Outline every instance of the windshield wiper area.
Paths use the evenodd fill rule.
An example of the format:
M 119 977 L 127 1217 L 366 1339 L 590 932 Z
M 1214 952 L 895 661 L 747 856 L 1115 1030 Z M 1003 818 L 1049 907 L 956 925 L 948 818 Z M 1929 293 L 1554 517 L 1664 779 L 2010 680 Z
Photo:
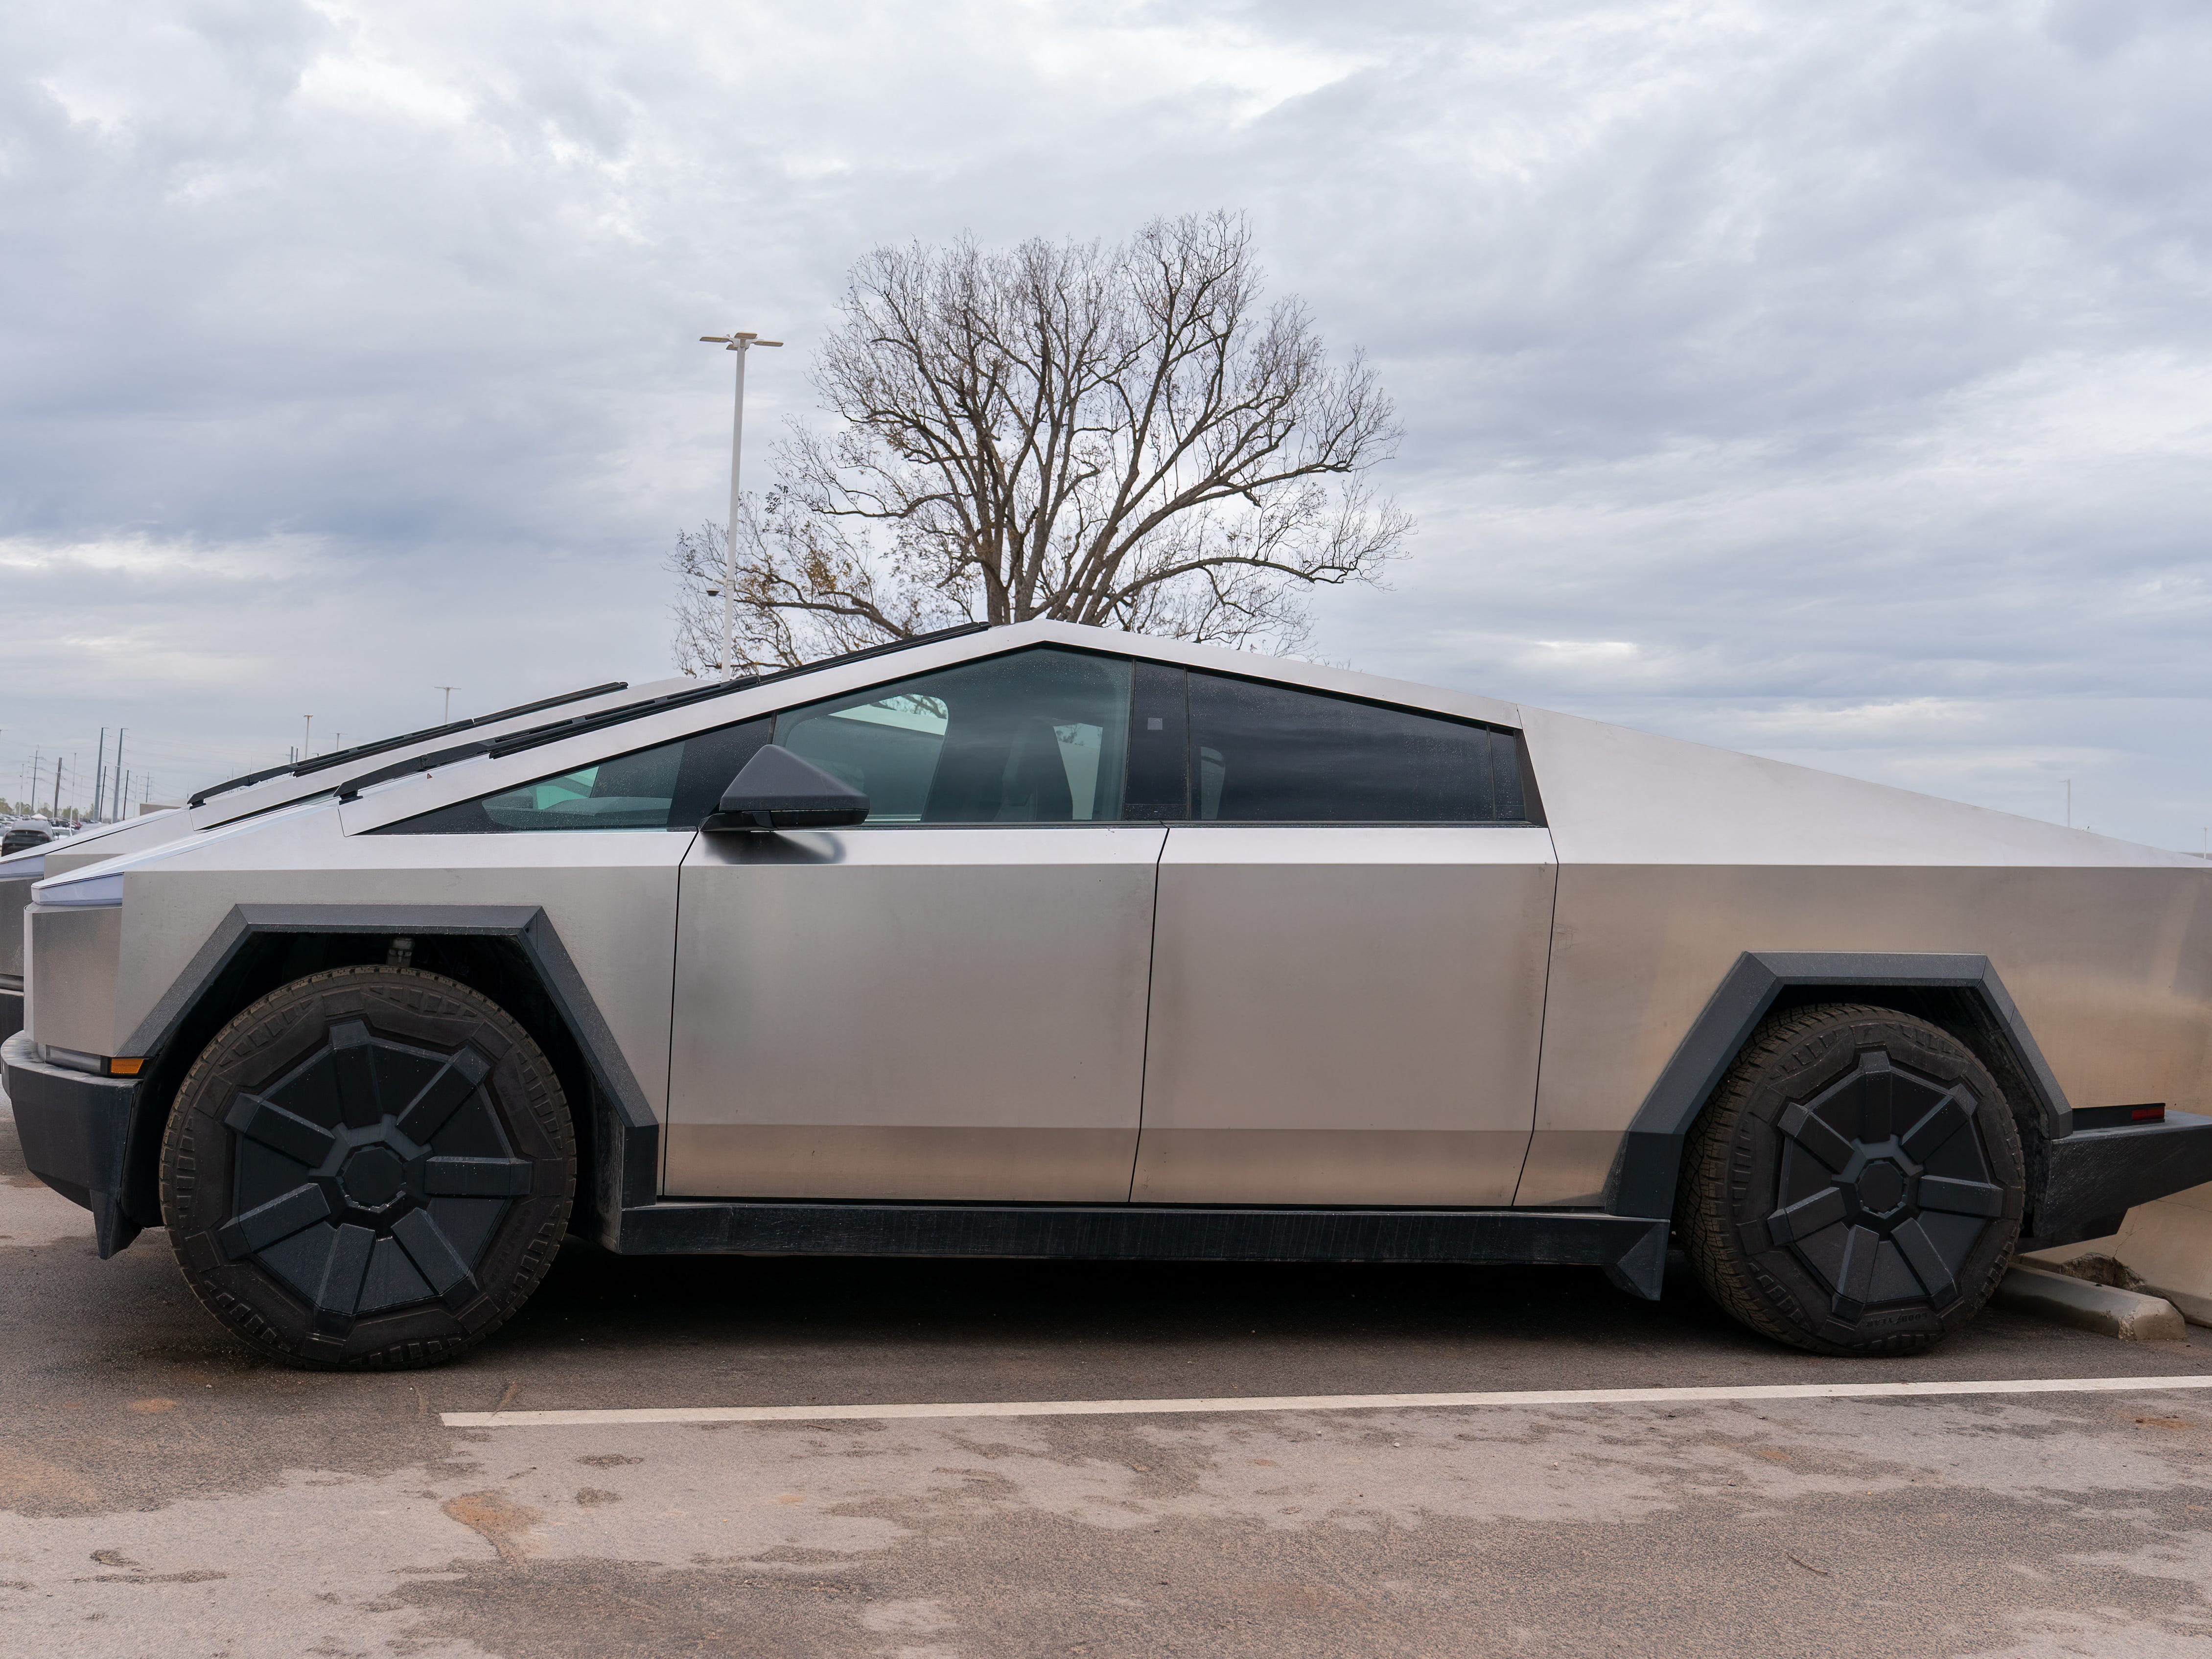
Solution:
M 337 799 L 343 802 L 356 799 L 362 790 L 390 780 L 426 771 L 453 762 L 480 757 L 490 751 L 492 746 L 488 740 L 480 740 L 409 758 L 346 781 Z
M 987 630 L 992 624 L 978 621 L 860 649 L 790 668 L 720 682 L 520 732 L 490 741 L 485 752 L 496 757 L 552 743 L 567 737 L 607 727 L 653 714 L 786 679 Z
M 507 708 L 489 714 L 373 743 L 357 745 L 301 763 L 293 769 L 296 775 L 304 775 L 359 758 L 363 758 L 414 743 L 434 738 L 627 688 L 628 682 L 610 682 L 580 690 Z
M 188 805 L 196 807 L 215 796 L 288 774 L 301 776 L 409 744 L 452 734 L 628 688 L 628 681 L 606 683 L 497 711 L 491 714 L 354 746 L 305 761 L 265 769 L 205 787 L 189 797 Z
M 187 806 L 196 807 L 213 796 L 249 786 L 290 773 L 294 769 L 294 764 L 289 763 L 248 774 L 208 787 L 188 797 Z
M 368 787 L 478 755 L 497 758 L 642 718 L 647 715 L 799 676 L 984 631 L 993 625 L 978 621 L 892 641 L 790 668 L 718 682 L 531 728 L 503 737 L 464 744 L 400 762 L 347 781 L 337 798 L 350 801 Z

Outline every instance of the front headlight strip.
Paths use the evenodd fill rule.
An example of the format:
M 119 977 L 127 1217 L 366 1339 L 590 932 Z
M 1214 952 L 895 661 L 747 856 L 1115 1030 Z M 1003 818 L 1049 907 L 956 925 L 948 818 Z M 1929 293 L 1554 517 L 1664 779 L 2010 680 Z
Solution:
M 124 874 L 118 872 L 88 874 L 74 879 L 59 878 L 42 883 L 33 889 L 33 901 L 40 905 L 58 907 L 111 907 L 122 905 L 124 896 Z

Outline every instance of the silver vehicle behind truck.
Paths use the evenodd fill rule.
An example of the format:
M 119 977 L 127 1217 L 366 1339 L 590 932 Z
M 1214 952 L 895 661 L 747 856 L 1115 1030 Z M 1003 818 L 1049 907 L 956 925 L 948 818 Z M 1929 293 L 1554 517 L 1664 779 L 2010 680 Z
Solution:
M 2212 1179 L 2205 1074 L 2212 993 L 2206 866 L 2194 858 L 1479 696 L 1058 623 L 967 629 L 777 676 L 596 701 L 465 739 L 428 733 L 325 783 L 293 776 L 256 807 L 108 858 L 49 869 L 28 907 L 28 1026 L 0 1050 L 30 1166 L 93 1212 L 103 1254 L 162 1224 L 189 1283 L 228 1328 L 292 1363 L 426 1364 L 478 1342 L 522 1305 L 569 1230 L 617 1251 L 1583 1263 L 1655 1297 L 1672 1239 L 1722 1304 L 1767 1335 L 1827 1353 L 1911 1353 L 1972 1316 L 2018 1248 L 2097 1237 L 2133 1205 Z
M 633 691 L 625 682 L 611 682 L 473 718 L 258 770 L 197 792 L 183 809 L 166 809 L 67 835 L 41 819 L 33 822 L 44 831 L 37 842 L 0 848 L 0 1042 L 23 1028 L 23 913 L 33 885 L 46 877 L 200 835 L 297 801 L 326 796 L 380 769 L 471 741 L 483 742 L 537 724 L 549 709 L 561 708 L 565 718 L 583 718 L 615 702 L 638 703 L 693 689 L 690 681 L 675 679 Z

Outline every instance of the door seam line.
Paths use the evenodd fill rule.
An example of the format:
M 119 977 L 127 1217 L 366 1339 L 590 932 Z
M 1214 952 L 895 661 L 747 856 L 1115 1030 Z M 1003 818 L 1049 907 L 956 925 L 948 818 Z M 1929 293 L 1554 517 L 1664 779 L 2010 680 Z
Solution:
M 1139 1119 L 1132 1152 L 1132 1164 L 1125 1203 L 1133 1203 L 1133 1188 L 1140 1154 L 1149 1082 L 1150 1019 L 1157 969 L 1158 909 L 1165 849 L 1173 829 L 1163 827 L 1161 845 L 1155 857 L 1155 876 L 1148 943 L 1146 987 L 1143 1039 L 1140 1048 Z
M 676 863 L 677 890 L 675 895 L 669 978 L 668 1054 L 663 1092 L 656 1199 L 665 1199 L 668 1194 L 675 1099 L 675 1026 L 678 1000 L 677 977 L 680 966 L 680 939 L 683 910 L 683 880 L 690 854 L 697 848 L 701 837 L 696 828 Z
M 1546 969 L 1543 994 L 1540 1000 L 1536 1061 L 1532 1097 L 1528 1135 L 1524 1144 L 1522 1168 L 1518 1174 L 1510 1206 L 1519 1207 L 1519 1195 L 1533 1152 L 1534 1134 L 1541 1101 L 1541 1075 L 1548 1021 L 1549 984 L 1556 948 L 1558 902 L 1563 872 L 1555 842 L 1547 825 L 1545 830 L 1553 851 L 1553 892 L 1547 936 Z

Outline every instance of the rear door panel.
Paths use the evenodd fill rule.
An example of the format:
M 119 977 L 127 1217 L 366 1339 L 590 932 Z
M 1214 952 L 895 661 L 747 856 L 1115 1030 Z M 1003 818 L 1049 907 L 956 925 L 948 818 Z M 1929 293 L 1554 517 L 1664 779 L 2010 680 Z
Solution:
M 1488 1206 L 1510 1204 L 1532 1127 L 1556 870 L 1548 833 L 1539 827 L 1203 825 L 1172 828 L 1162 858 L 1141 1135 L 1132 1197 L 1140 1202 Z

